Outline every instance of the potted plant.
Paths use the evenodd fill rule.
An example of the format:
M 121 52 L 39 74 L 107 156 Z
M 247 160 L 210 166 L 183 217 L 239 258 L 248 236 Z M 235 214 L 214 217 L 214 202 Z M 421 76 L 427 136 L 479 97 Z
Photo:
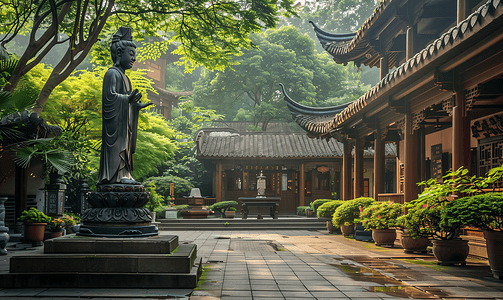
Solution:
M 317 210 L 322 204 L 333 201 L 332 199 L 318 199 L 313 202 L 312 203 L 313 212 L 317 215 Z
M 214 211 L 219 213 L 219 216 L 217 217 L 224 217 L 225 215 L 225 211 L 226 211 L 231 207 L 236 207 L 238 204 L 238 202 L 234 201 L 220 201 L 222 202 L 218 202 L 208 207 L 211 211 Z
M 405 253 L 410 253 L 419 252 L 424 253 L 427 251 L 427 247 L 430 245 L 430 241 L 427 236 L 413 236 L 409 233 L 409 229 L 412 225 L 411 226 L 411 221 L 416 217 L 420 217 L 414 215 L 414 210 L 412 207 L 407 214 L 400 216 L 397 220 L 397 230 L 396 228 L 397 233 L 400 233 L 400 241 Z
M 409 232 L 414 238 L 426 236 L 430 237 L 433 245 L 433 252 L 440 265 L 466 264 L 466 258 L 469 252 L 468 241 L 459 238 L 459 233 L 460 225 L 446 222 L 442 222 L 442 213 L 446 206 L 452 199 L 452 195 L 474 191 L 470 184 L 472 180 L 466 169 L 461 168 L 453 172 L 449 171 L 443 178 L 443 182 L 439 182 L 435 179 L 430 179 L 417 184 L 425 186 L 424 190 L 416 200 L 412 201 L 407 205 L 409 226 Z
M 388 202 L 377 202 L 361 210 L 360 219 L 366 230 L 372 230 L 372 238 L 377 246 L 385 245 L 389 245 L 393 246 L 396 239 L 396 231 L 394 227 L 397 225 L 397 218 L 401 216 L 403 212 L 403 205 L 398 203 Z
M 65 226 L 65 222 L 62 219 L 58 218 L 53 218 L 48 225 L 48 228 L 51 233 L 51 238 L 59 237 L 62 236 L 63 232 L 63 226 Z
M 486 245 L 490 266 L 494 277 L 498 279 L 503 279 L 503 258 L 501 254 L 503 253 L 503 193 L 487 193 L 485 194 L 476 195 L 466 197 L 447 203 L 445 208 L 442 212 L 442 217 L 441 222 L 442 226 L 453 227 L 464 225 L 473 226 L 483 230 L 486 241 Z
M 223 213 L 225 213 L 225 217 L 228 218 L 233 218 L 235 217 L 236 209 L 235 207 L 230 207 Z
M 66 234 L 70 234 L 74 233 L 72 227 L 76 225 L 76 222 L 73 216 L 68 215 L 64 215 L 62 220 L 63 220 L 66 232 Z
M 354 229 L 355 219 L 358 218 L 360 211 L 360 207 L 364 208 L 370 205 L 374 202 L 374 199 L 366 197 L 362 197 L 346 201 L 336 209 L 333 215 L 332 221 L 333 225 L 340 228 L 344 236 L 352 235 L 354 233 Z
M 24 223 L 24 238 L 29 241 L 34 242 L 39 242 L 43 241 L 44 237 L 45 227 L 47 223 L 51 221 L 51 218 L 46 215 L 42 212 L 33 207 L 28 210 L 23 211 L 21 215 L 18 220 Z
M 327 229 L 330 234 L 334 232 L 338 229 L 332 223 L 332 217 L 338 207 L 344 203 L 343 201 L 337 200 L 332 200 L 324 203 L 317 208 L 317 215 L 318 219 L 326 219 Z

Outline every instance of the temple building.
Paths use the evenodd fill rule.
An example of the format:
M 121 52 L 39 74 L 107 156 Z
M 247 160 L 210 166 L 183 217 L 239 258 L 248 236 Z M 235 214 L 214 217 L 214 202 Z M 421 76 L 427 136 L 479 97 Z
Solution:
M 406 202 L 416 199 L 420 191 L 416 183 L 431 178 L 440 178 L 449 169 L 457 169 L 462 166 L 470 170 L 472 174 L 483 175 L 491 168 L 503 164 L 503 5 L 500 1 L 446 0 L 383 0 L 356 34 L 335 34 L 326 32 L 313 24 L 317 36 L 324 49 L 331 55 L 336 63 L 346 64 L 351 62 L 380 68 L 381 80 L 364 95 L 339 112 L 325 113 L 318 108 L 301 107 L 285 94 L 285 99 L 295 120 L 310 136 L 335 139 L 344 145 L 342 176 L 342 199 L 351 199 L 363 195 L 364 162 L 363 145 L 371 143 L 374 149 L 374 197 L 387 192 L 384 186 L 384 144 L 391 142 L 397 145 L 398 152 L 396 197 L 403 197 Z
M 196 158 L 202 162 L 208 170 L 213 171 L 213 194 L 218 202 L 226 200 L 233 200 L 237 201 L 239 197 L 255 197 L 257 193 L 257 176 L 261 174 L 266 175 L 266 188 L 265 195 L 273 197 L 281 197 L 279 210 L 282 214 L 295 212 L 298 206 L 307 205 L 317 199 L 338 199 L 341 192 L 341 172 L 342 166 L 343 144 L 334 139 L 312 139 L 304 132 L 292 132 L 287 123 L 275 122 L 270 123 L 266 132 L 245 132 L 251 122 L 215 122 L 214 128 L 201 129 L 196 136 L 197 153 Z M 386 154 L 386 187 L 390 192 L 395 189 L 396 152 L 394 145 L 388 143 L 385 148 Z M 364 178 L 364 195 L 373 197 L 373 152 L 371 148 L 363 152 Z
M 179 56 L 169 53 L 165 53 L 155 60 L 145 60 L 141 62 L 137 62 L 134 66 L 134 70 L 140 69 L 144 69 L 148 70 L 145 76 L 153 81 L 153 86 L 157 93 L 158 94 L 149 91 L 147 96 L 150 101 L 156 105 L 151 108 L 151 110 L 163 115 L 167 120 L 171 119 L 171 111 L 178 103 L 181 97 L 186 96 L 190 96 L 194 93 L 191 91 L 178 92 L 174 91 L 169 91 L 165 89 L 166 85 L 166 68 L 167 64 L 173 63 L 179 59 Z

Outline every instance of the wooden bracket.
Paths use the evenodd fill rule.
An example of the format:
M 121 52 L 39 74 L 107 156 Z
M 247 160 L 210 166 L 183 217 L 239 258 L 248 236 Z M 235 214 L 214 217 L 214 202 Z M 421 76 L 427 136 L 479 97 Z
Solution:
M 445 91 L 454 91 L 454 79 L 453 72 L 452 70 L 448 72 L 441 72 L 439 71 L 439 67 L 437 67 L 434 74 L 434 84 L 439 87 L 440 90 Z
M 405 114 L 406 112 L 406 108 L 404 99 L 400 99 L 394 102 L 390 96 L 388 99 L 388 107 L 396 113 L 399 114 Z

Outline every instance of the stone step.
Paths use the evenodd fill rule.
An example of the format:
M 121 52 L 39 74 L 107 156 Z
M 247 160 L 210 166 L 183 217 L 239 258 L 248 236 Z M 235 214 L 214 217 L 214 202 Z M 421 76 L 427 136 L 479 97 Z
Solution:
M 48 273 L 9 273 L 0 275 L 0 286 L 3 288 L 144 288 L 160 289 L 173 288 L 183 288 L 192 289 L 197 286 L 198 274 L 198 267 L 192 267 L 189 273 L 77 273 L 61 272 L 46 274 Z
M 26 254 L 21 254 L 14 256 L 10 259 L 10 273 L 44 273 L 48 274 L 59 273 L 63 270 L 67 272 L 90 273 L 189 273 L 194 263 L 197 253 L 197 246 L 193 244 L 180 244 L 178 250 L 168 254 L 120 254 L 70 253 L 52 253 L 48 254 L 39 249 Z
M 245 220 L 241 219 L 215 218 L 211 218 L 207 219 L 200 219 L 196 220 L 186 219 L 167 219 L 159 220 L 158 226 L 160 230 L 170 231 L 191 230 L 269 230 L 273 229 L 286 230 L 322 230 L 326 229 L 326 220 L 320 220 L 316 218 L 300 218 L 296 219 L 292 218 L 278 219 L 263 219 L 259 220 L 250 218 Z

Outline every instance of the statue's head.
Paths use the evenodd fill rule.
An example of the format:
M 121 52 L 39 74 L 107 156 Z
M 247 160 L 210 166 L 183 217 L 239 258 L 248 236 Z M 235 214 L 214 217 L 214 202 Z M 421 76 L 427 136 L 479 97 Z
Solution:
M 120 27 L 116 34 L 112 37 L 111 51 L 111 55 L 115 66 L 121 66 L 124 70 L 132 68 L 133 65 L 136 60 L 136 45 L 132 42 L 131 28 L 127 27 Z

